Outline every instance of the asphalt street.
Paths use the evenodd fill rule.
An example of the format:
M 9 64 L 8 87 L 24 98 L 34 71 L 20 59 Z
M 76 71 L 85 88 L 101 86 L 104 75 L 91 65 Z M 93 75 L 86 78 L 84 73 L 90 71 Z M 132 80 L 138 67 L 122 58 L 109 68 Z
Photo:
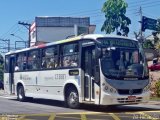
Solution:
M 24 119 L 41 120 L 91 120 L 140 120 L 160 119 L 160 103 L 158 102 L 151 101 L 150 103 L 146 104 L 131 105 L 119 106 L 115 106 L 109 107 L 105 106 L 105 107 L 101 106 L 89 105 L 84 105 L 82 104 L 80 109 L 74 109 L 66 108 L 63 106 L 63 102 L 62 102 L 51 100 L 38 99 L 30 100 L 26 102 L 21 102 L 17 101 L 15 96 L 11 96 L 3 95 L 5 96 L 0 96 L 0 120 L 4 120 L 13 119 L 17 120 L 19 119 L 26 120 Z

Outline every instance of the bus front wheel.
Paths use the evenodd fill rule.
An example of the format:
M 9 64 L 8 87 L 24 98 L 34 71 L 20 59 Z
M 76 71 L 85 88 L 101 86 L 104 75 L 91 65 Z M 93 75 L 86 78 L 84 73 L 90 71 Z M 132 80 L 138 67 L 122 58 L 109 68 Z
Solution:
M 79 96 L 77 90 L 73 89 L 70 89 L 68 92 L 67 97 L 66 101 L 67 99 L 66 103 L 67 101 L 67 106 L 74 109 L 79 107 L 80 103 L 79 105 Z
M 17 99 L 22 102 L 24 102 L 26 99 L 25 95 L 24 88 L 23 86 L 19 86 L 17 92 Z

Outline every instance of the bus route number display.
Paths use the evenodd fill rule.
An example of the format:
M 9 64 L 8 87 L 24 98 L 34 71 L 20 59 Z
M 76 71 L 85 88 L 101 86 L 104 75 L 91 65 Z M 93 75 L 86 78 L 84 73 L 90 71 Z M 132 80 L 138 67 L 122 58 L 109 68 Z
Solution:
M 104 39 L 99 39 L 100 43 L 101 41 L 102 46 L 109 46 L 113 47 L 111 46 L 120 47 L 127 47 L 134 48 L 138 48 L 138 46 L 137 41 L 133 41 L 126 39 L 120 39 L 112 38 L 108 39 L 107 37 L 107 39 L 103 38 Z

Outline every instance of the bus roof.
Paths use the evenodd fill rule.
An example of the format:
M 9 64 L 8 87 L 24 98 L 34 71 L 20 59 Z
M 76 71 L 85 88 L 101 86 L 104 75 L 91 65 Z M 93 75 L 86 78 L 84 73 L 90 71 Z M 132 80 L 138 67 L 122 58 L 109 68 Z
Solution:
M 130 38 L 123 36 L 113 35 L 99 34 L 89 34 L 87 35 L 82 35 L 75 37 L 62 40 L 55 41 L 50 43 L 42 44 L 37 46 L 29 47 L 31 48 L 26 48 L 19 50 L 11 51 L 5 54 L 6 55 L 12 54 L 16 53 L 30 50 L 38 48 L 42 48 L 42 47 L 54 45 L 64 43 L 75 41 L 81 40 L 84 39 L 91 39 L 96 40 L 98 38 L 105 38 L 103 37 L 112 38 L 120 38 L 125 39 L 138 41 L 136 39 Z

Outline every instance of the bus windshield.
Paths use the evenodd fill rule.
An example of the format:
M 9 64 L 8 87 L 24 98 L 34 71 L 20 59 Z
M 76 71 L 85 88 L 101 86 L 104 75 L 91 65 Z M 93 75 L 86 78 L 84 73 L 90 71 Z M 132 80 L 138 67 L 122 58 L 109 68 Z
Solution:
M 106 45 L 106 46 L 103 44 L 102 53 L 101 63 L 102 73 L 108 78 L 117 78 L 121 79 L 130 78 L 140 78 L 144 77 L 144 74 L 145 68 L 146 70 L 144 58 L 138 46 L 138 43 L 133 43 L 133 42 L 128 40 L 127 42 L 129 43 L 125 44 L 120 44 L 117 42 L 111 42 L 114 43 L 115 43 L 114 46 L 111 47 L 111 45 Z M 111 39 L 109 42 L 104 42 L 104 38 L 102 43 L 110 43 Z M 116 43 L 118 43 L 118 44 L 116 47 Z M 121 40 L 121 39 L 119 41 L 123 42 Z M 121 46 L 117 46 L 119 45 L 121 45 Z M 123 46 L 124 45 L 126 46 Z

